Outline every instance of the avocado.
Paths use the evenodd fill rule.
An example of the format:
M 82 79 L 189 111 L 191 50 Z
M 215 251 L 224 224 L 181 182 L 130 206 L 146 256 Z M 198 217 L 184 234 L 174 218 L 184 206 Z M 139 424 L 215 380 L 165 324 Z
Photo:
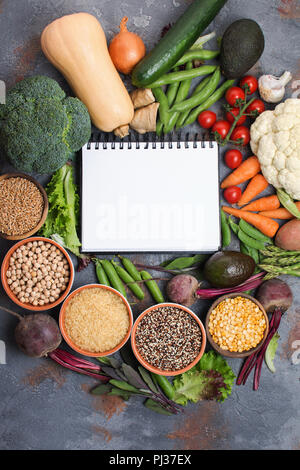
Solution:
M 220 57 L 222 73 L 229 79 L 238 78 L 244 75 L 260 58 L 264 50 L 265 42 L 263 33 L 260 27 L 254 20 L 248 19 L 240 19 L 231 24 L 226 30 L 223 36 L 221 46 L 221 55 Z
M 242 253 L 234 251 L 220 251 L 212 255 L 207 261 L 204 267 L 204 277 L 212 286 L 225 288 L 237 286 L 249 278 L 253 273 L 255 269 L 255 263 L 252 257 Z

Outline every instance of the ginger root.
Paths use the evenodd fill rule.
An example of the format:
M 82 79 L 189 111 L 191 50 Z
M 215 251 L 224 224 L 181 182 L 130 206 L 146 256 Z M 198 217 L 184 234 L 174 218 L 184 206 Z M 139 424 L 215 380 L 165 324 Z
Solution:
M 159 107 L 158 101 L 138 109 L 135 111 L 133 119 L 130 124 L 130 127 L 140 134 L 144 134 L 148 132 L 154 132 L 156 129 L 157 112 Z
M 133 103 L 134 109 L 136 109 L 144 107 L 155 102 L 155 98 L 153 94 L 151 89 L 145 89 L 139 88 L 141 89 L 136 89 L 130 93 L 130 96 Z
M 129 135 L 129 125 L 127 124 L 119 127 L 114 130 L 114 134 L 116 137 L 123 138 Z

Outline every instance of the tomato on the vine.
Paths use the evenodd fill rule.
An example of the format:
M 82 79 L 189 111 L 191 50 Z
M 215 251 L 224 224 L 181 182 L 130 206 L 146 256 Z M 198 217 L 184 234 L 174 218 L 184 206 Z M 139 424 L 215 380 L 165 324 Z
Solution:
M 231 135 L 231 140 L 235 141 L 240 140 L 242 141 L 241 145 L 245 146 L 246 145 L 250 142 L 250 133 L 249 129 L 245 126 L 237 126 L 233 131 Z
M 229 105 L 235 107 L 236 105 L 237 100 L 245 100 L 245 93 L 243 89 L 239 87 L 233 86 L 226 91 L 225 98 Z
M 258 81 L 255 76 L 247 75 L 242 78 L 239 83 L 240 87 L 244 89 L 247 95 L 250 95 L 254 93 L 258 88 Z
M 237 203 L 240 199 L 242 194 L 242 189 L 237 186 L 231 186 L 227 188 L 224 191 L 223 195 L 225 199 L 229 204 L 233 204 Z
M 242 160 L 242 153 L 237 149 L 230 149 L 225 153 L 225 157 L 224 157 L 226 165 L 231 169 L 235 169 L 241 164 Z
M 265 111 L 265 105 L 262 100 L 258 99 L 256 99 L 247 107 L 246 112 L 249 113 L 255 111 L 259 114 L 260 114 Z
M 240 109 L 238 108 L 234 108 L 234 107 L 229 110 L 231 111 L 227 111 L 226 114 L 226 119 L 231 123 L 233 123 L 234 119 L 235 119 L 234 116 L 237 117 L 240 112 Z M 245 122 L 246 118 L 244 115 L 240 117 L 236 124 L 237 125 L 241 125 Z
M 212 132 L 217 132 L 223 140 L 226 137 L 231 127 L 230 123 L 228 121 L 224 120 L 220 120 L 216 121 L 212 128 Z
M 201 112 L 198 117 L 198 121 L 201 127 L 207 129 L 211 128 L 215 123 L 217 118 L 216 114 L 212 111 L 207 110 L 202 112 Z

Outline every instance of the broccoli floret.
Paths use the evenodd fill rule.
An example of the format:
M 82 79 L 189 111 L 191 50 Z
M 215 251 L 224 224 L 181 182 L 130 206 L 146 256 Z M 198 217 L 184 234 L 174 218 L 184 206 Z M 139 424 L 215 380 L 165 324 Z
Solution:
M 42 76 L 38 76 L 25 79 L 8 92 L 6 104 L 2 106 L 0 114 L 0 143 L 3 150 L 11 164 L 20 171 L 44 174 L 53 172 L 62 167 L 66 162 L 77 151 L 89 140 L 91 133 L 91 123 L 88 111 L 84 104 L 77 98 L 68 98 L 55 80 Z

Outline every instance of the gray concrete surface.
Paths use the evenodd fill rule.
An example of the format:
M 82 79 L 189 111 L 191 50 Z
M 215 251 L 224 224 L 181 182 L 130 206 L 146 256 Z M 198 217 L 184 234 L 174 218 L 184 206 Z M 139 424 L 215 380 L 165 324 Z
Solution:
M 187 407 L 184 414 L 174 417 L 157 415 L 144 408 L 139 398 L 125 403 L 119 400 L 91 396 L 88 391 L 95 384 L 94 380 L 60 368 L 49 359 L 34 360 L 24 356 L 16 347 L 13 335 L 16 319 L 0 310 L 0 340 L 6 343 L 6 365 L 0 365 L 0 449 L 187 449 L 300 449 L 299 376 L 299 365 L 292 364 L 293 342 L 300 339 L 300 305 L 299 280 L 290 277 L 288 281 L 296 297 L 293 306 L 281 322 L 279 348 L 276 360 L 276 372 L 273 376 L 264 366 L 259 392 L 252 391 L 252 379 L 243 387 L 234 387 L 232 395 L 225 403 L 205 402 Z M 24 77 L 36 74 L 45 74 L 57 79 L 64 88 L 69 90 L 62 77 L 47 61 L 40 50 L 39 37 L 46 24 L 58 17 L 73 12 L 86 11 L 98 16 L 109 40 L 115 32 L 122 16 L 129 15 L 129 27 L 141 35 L 149 49 L 155 44 L 164 25 L 174 21 L 187 7 L 189 0 L 0 0 L 0 78 L 10 86 Z M 286 69 L 292 71 L 294 91 L 289 85 L 287 96 L 300 89 L 300 61 L 299 0 L 230 0 L 208 30 L 215 29 L 220 37 L 230 22 L 242 17 L 253 18 L 261 24 L 266 38 L 265 52 L 253 71 L 258 75 L 263 72 L 280 74 Z M 95 281 L 93 265 L 77 275 L 73 288 Z M 198 301 L 193 310 L 204 320 L 209 303 Z M 156 264 L 166 257 L 138 255 L 132 258 Z M 0 287 L 0 306 L 14 307 Z M 0 241 L 1 260 L 12 243 Z M 235 373 L 240 369 L 241 360 L 229 360 Z M 135 314 L 152 301 L 148 297 L 144 304 L 135 307 Z M 1 173 L 12 169 L 1 162 Z M 45 184 L 50 178 L 44 177 L 39 180 Z M 222 177 L 227 170 L 222 166 Z M 57 318 L 59 308 L 53 312 Z

